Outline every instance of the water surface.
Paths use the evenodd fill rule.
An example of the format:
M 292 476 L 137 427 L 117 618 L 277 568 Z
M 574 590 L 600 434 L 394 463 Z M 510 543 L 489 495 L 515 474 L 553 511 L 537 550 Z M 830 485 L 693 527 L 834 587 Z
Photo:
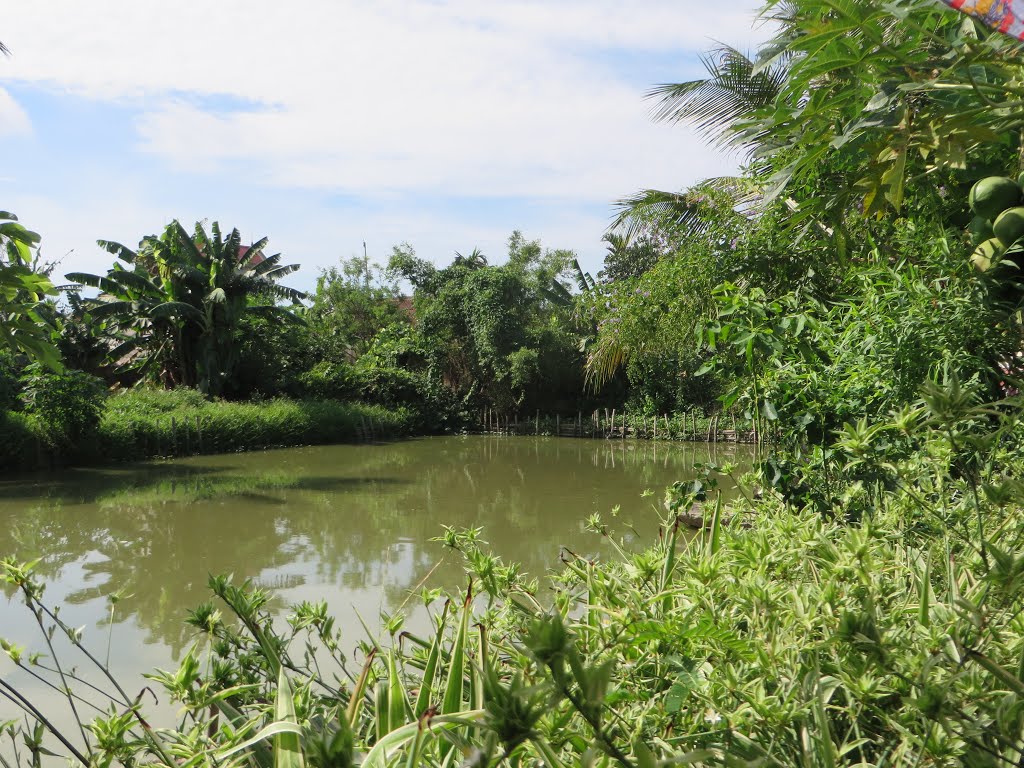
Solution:
M 645 442 L 475 436 L 419 439 L 380 445 L 332 446 L 213 456 L 0 479 L 0 555 L 17 554 L 20 559 L 40 558 L 39 573 L 47 579 L 47 602 L 64 604 L 62 618 L 73 626 L 85 626 L 87 640 L 105 656 L 110 642 L 111 666 L 123 677 L 170 664 L 192 643 L 193 634 L 183 621 L 186 612 L 208 598 L 207 576 L 225 572 L 276 590 L 275 611 L 302 600 L 327 600 L 353 645 L 364 634 L 355 612 L 376 629 L 380 614 L 411 609 L 422 586 L 454 588 L 466 582 L 459 557 L 434 540 L 446 526 L 482 528 L 481 536 L 499 556 L 538 577 L 557 565 L 560 548 L 602 555 L 602 538 L 586 530 L 585 519 L 596 511 L 632 547 L 641 548 L 656 535 L 664 488 L 672 482 L 695 477 L 694 463 L 736 461 L 742 468 L 750 463 L 749 448 L 726 445 L 672 445 Z M 34 647 L 40 645 L 27 612 L 9 588 L 0 600 L 0 636 Z M 117 604 L 111 628 L 107 596 L 118 589 L 130 595 Z M 0 698 L 0 722 L 16 713 Z M 0 659 L 0 675 L 13 680 L 10 663 Z

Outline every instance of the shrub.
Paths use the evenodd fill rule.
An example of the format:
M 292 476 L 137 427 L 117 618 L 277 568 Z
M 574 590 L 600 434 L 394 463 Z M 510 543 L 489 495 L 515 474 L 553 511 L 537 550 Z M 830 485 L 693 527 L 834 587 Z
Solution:
M 91 443 L 100 422 L 106 391 L 101 380 L 80 371 L 66 370 L 62 373 L 55 373 L 45 370 L 38 363 L 27 367 L 21 378 L 23 389 L 20 396 L 26 412 L 37 419 L 48 443 L 59 455 L 73 455 L 84 450 L 87 443 Z
M 355 399 L 358 392 L 353 367 L 347 364 L 322 361 L 308 371 L 299 376 L 299 382 L 303 395 L 310 398 L 345 400 Z

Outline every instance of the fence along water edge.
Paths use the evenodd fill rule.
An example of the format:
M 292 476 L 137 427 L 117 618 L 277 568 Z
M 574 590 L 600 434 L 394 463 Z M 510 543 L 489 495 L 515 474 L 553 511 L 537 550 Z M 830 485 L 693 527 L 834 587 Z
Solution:
M 617 413 L 616 409 L 598 409 L 586 416 L 581 412 L 567 416 L 561 414 L 543 415 L 538 411 L 532 417 L 505 413 L 490 408 L 479 411 L 479 432 L 484 434 L 552 436 L 615 439 L 667 440 L 697 442 L 727 442 L 756 444 L 770 440 L 770 436 L 763 433 L 759 436 L 753 422 L 739 418 L 732 414 L 705 416 L 694 412 L 645 416 L 632 414 Z

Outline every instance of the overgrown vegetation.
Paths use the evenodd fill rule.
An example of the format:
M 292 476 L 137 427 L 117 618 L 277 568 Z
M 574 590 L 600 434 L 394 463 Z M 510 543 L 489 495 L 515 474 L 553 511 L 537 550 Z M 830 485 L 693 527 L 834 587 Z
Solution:
M 198 642 L 177 670 L 152 675 L 187 713 L 177 728 L 155 731 L 115 680 L 86 698 L 105 712 L 93 721 L 79 712 L 72 677 L 54 661 L 36 669 L 27 651 L 4 644 L 14 663 L 48 676 L 82 725 L 77 733 L 63 733 L 2 680 L 0 692 L 40 727 L 6 726 L 34 763 L 52 739 L 82 764 L 437 765 L 1007 766 L 1024 764 L 1024 488 L 1020 387 L 1022 233 L 996 216 L 1021 206 L 1024 70 L 1018 43 L 929 0 L 870 3 L 768 0 L 764 12 L 776 23 L 774 38 L 752 59 L 726 47 L 708 54 L 706 80 L 657 87 L 659 119 L 696 122 L 718 142 L 750 153 L 742 178 L 712 180 L 680 193 L 646 190 L 625 201 L 603 275 L 586 276 L 570 255 L 512 235 L 507 264 L 493 265 L 477 250 L 442 269 L 398 247 L 383 274 L 357 261 L 324 275 L 303 323 L 260 328 L 266 343 L 252 344 L 256 323 L 203 326 L 234 335 L 258 372 L 274 349 L 287 376 L 243 382 L 244 360 L 232 361 L 221 390 L 239 396 L 311 393 L 402 408 L 417 429 L 456 427 L 478 409 L 580 411 L 607 404 L 645 415 L 701 409 L 738 413 L 778 439 L 735 503 L 724 505 L 715 490 L 717 467 L 698 483 L 668 489 L 661 537 L 649 548 L 599 563 L 565 552 L 560 569 L 543 586 L 489 552 L 477 530 L 445 530 L 445 541 L 465 556 L 471 592 L 446 598 L 427 592 L 437 633 L 420 639 L 391 624 L 391 642 L 364 642 L 353 658 L 324 605 L 297 605 L 286 627 L 272 622 L 264 591 L 215 576 L 212 601 L 191 614 Z M 88 375 L 22 370 L 14 357 L 0 364 L 0 390 L 13 443 L 47 417 L 61 440 L 73 445 L 96 421 L 132 451 L 155 410 L 222 412 L 221 435 L 263 434 L 260 420 L 318 430 L 293 402 L 256 406 L 209 403 L 193 391 L 119 396 L 102 413 L 90 407 Z M 91 340 L 110 350 L 110 327 L 135 344 L 157 327 L 151 359 L 212 383 L 169 352 L 190 315 L 174 301 L 141 314 L 138 333 L 96 322 Z M 31 565 L 8 559 L 2 573 L 37 618 L 45 644 L 60 636 L 85 653 L 81 635 L 45 603 Z M 111 303 L 101 297 L 53 324 L 91 359 L 80 321 Z M 48 285 L 28 282 L 21 267 L 13 300 L 30 303 L 41 324 Z M 44 357 L 46 340 L 18 343 L 14 353 Z M 617 543 L 611 523 L 594 514 L 588 527 Z M 399 277 L 414 287 L 411 303 L 389 281 Z M 314 360 L 301 341 L 320 338 L 323 354 Z M 680 525 L 698 516 L 704 528 L 689 538 Z M 145 265 L 135 280 L 157 283 Z
M 723 506 L 715 490 L 716 467 L 700 483 L 670 488 L 665 497 L 664 535 L 649 548 L 598 563 L 566 553 L 562 569 L 544 587 L 489 553 L 478 531 L 446 531 L 445 540 L 464 554 L 474 596 L 422 597 L 433 608 L 435 635 L 416 638 L 392 623 L 388 643 L 363 642 L 352 657 L 324 604 L 296 605 L 286 625 L 272 623 L 265 591 L 218 576 L 209 583 L 217 601 L 198 606 L 189 619 L 197 640 L 178 668 L 151 676 L 188 714 L 173 731 L 150 728 L 142 704 L 109 682 L 103 702 L 90 690 L 85 700 L 110 709 L 82 733 L 60 732 L 66 753 L 84 762 L 209 763 L 233 758 L 255 766 L 307 761 L 312 765 L 479 764 L 515 763 L 648 765 L 673 760 L 696 765 L 1013 765 L 1024 751 L 1021 606 L 1020 445 L 1019 402 L 987 404 L 978 388 L 951 379 L 930 385 L 921 403 L 886 422 L 849 428 L 835 445 L 816 486 L 827 493 L 812 501 L 772 494 Z M 64 624 L 46 603 L 30 567 L 8 560 L 4 578 L 24 596 L 44 632 L 87 652 L 80 631 Z M 24 650 L 4 646 L 18 665 L 48 676 L 60 690 L 75 680 L 47 661 L 35 667 Z M 695 537 L 683 535 L 678 515 L 702 501 L 709 525 Z M 44 744 L 43 732 L 27 733 L 22 749 L 29 760 Z M 617 539 L 603 519 L 588 521 L 595 535 Z

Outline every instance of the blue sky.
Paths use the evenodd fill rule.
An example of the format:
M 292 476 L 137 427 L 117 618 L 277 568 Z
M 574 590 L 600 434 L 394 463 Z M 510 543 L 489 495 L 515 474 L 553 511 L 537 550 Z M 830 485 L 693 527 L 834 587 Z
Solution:
M 0 135 L 5 165 L 0 172 L 1 205 L 43 236 L 44 257 L 62 260 L 58 272 L 106 270 L 112 259 L 94 245 L 99 237 L 132 245 L 176 217 L 188 226 L 200 218 L 239 228 L 246 242 L 267 235 L 272 250 L 303 266 L 291 281 L 298 288 L 311 288 L 320 269 L 360 253 L 365 239 L 371 257 L 384 262 L 393 245 L 408 241 L 421 256 L 441 264 L 478 246 L 495 262 L 503 261 L 507 237 L 514 228 L 549 247 L 575 249 L 588 269 L 598 271 L 613 200 L 645 187 L 681 189 L 705 177 L 734 171 L 737 159 L 716 154 L 685 128 L 651 124 L 642 94 L 653 84 L 700 77 L 699 53 L 719 40 L 747 49 L 765 33 L 753 26 L 756 3 L 745 0 L 719 6 L 690 0 L 536 0 L 489 2 L 465 0 L 295 0 L 287 5 L 263 0 L 184 0 L 171 4 L 140 0 L 10 0 L 1 37 L 14 56 L 0 62 Z

